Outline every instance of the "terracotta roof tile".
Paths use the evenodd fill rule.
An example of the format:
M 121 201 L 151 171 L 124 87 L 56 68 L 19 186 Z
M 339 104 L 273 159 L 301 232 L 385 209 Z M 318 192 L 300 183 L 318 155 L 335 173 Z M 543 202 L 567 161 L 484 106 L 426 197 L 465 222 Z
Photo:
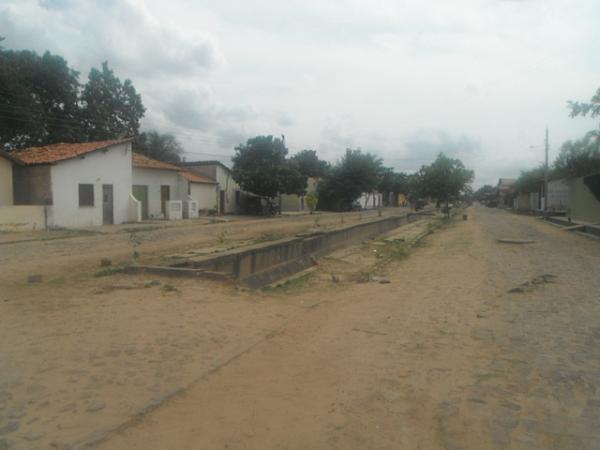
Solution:
M 213 179 L 209 177 L 200 175 L 191 171 L 183 170 L 182 172 L 182 176 L 187 180 L 191 182 L 197 183 L 210 184 L 217 184 L 217 182 Z
M 13 155 L 25 164 L 31 165 L 36 164 L 49 164 L 64 160 L 75 158 L 88 153 L 98 150 L 105 149 L 109 147 L 131 141 L 131 139 L 108 140 L 92 142 L 74 143 L 60 143 L 37 147 L 32 147 L 12 153 Z
M 140 168 L 155 169 L 172 170 L 179 171 L 182 169 L 175 165 L 154 159 L 133 151 L 133 167 Z

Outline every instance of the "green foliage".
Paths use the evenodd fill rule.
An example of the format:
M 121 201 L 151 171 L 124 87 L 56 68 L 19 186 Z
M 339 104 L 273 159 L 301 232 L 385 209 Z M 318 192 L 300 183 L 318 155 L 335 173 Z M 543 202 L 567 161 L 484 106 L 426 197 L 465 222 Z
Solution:
M 306 196 L 306 202 L 309 209 L 311 215 L 316 210 L 318 202 L 318 197 L 315 193 L 311 193 Z
M 563 144 L 559 154 L 554 163 L 554 170 L 555 174 L 561 177 L 574 178 L 600 172 L 600 132 L 595 130 L 589 132 L 581 139 L 573 141 L 568 141 Z
M 329 164 L 325 161 L 319 159 L 315 150 L 303 150 L 289 158 L 290 162 L 303 176 L 320 178 L 324 176 L 329 169 Z
M 240 145 L 235 148 L 236 153 L 232 159 L 233 163 L 232 175 L 234 179 L 243 189 L 264 197 L 273 198 L 280 193 L 303 195 L 307 186 L 307 178 L 286 158 L 288 151 L 282 139 L 271 136 L 258 136 L 247 140 L 246 144 Z
M 180 143 L 173 134 L 167 133 L 162 134 L 156 131 L 150 131 L 139 134 L 134 141 L 134 150 L 146 155 L 147 156 L 155 159 L 172 163 L 177 163 L 181 162 L 181 156 L 184 150 Z
M 530 170 L 522 171 L 520 175 L 515 183 L 513 187 L 516 192 L 533 192 L 537 190 L 540 182 L 544 179 L 544 175 L 545 169 L 543 165 L 541 165 L 536 168 Z
M 36 145 L 42 145 L 62 141 L 70 142 L 82 139 L 81 124 L 79 118 L 78 94 L 79 90 L 78 72 L 68 67 L 67 63 L 62 57 L 46 52 L 41 56 L 31 51 L 16 51 L 0 49 L 0 145 L 11 150 Z
M 344 210 L 352 210 L 353 203 L 365 192 L 371 192 L 379 186 L 382 161 L 379 157 L 369 153 L 364 153 L 359 149 L 347 149 L 344 156 L 329 172 L 319 184 L 319 204 L 321 209 Z
M 145 112 L 141 97 L 136 91 L 131 81 L 127 79 L 122 84 L 120 80 L 108 66 L 108 62 L 104 61 L 101 70 L 92 68 L 89 74 L 88 82 L 85 86 L 81 96 L 82 106 L 83 128 L 89 140 L 99 140 L 130 136 L 136 136 L 139 131 L 140 121 Z
M 389 193 L 399 194 L 401 193 L 408 194 L 408 175 L 401 172 L 399 173 L 395 172 L 393 168 L 383 168 L 380 172 L 379 179 L 378 191 L 383 194 L 383 198 L 386 206 L 389 198 Z
M 474 172 L 465 168 L 462 162 L 458 159 L 453 159 L 448 157 L 441 152 L 436 159 L 431 165 L 422 167 L 418 173 L 417 190 L 422 196 L 428 196 L 434 198 L 440 203 L 449 201 L 458 198 L 468 185 L 474 179 Z
M 571 110 L 570 116 L 575 117 L 580 115 L 582 116 L 586 116 L 588 115 L 593 118 L 600 116 L 600 87 L 598 89 L 591 99 L 589 103 L 583 102 L 573 101 L 569 101 L 568 105 Z
M 478 200 L 483 200 L 487 198 L 496 196 L 497 192 L 497 188 L 493 186 L 489 185 L 484 185 L 476 191 L 475 191 L 473 195 L 473 199 Z

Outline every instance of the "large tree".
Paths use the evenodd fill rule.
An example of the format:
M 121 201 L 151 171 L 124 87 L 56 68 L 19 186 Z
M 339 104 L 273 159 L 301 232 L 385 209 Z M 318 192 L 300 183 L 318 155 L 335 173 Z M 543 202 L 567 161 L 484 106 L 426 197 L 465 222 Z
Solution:
M 232 171 L 234 180 L 245 190 L 272 199 L 281 193 L 301 195 L 305 193 L 307 182 L 306 178 L 286 158 L 288 151 L 283 140 L 272 136 L 257 136 L 247 140 L 246 144 L 241 144 L 235 148 L 235 154 L 232 159 L 233 163 Z
M 585 116 L 589 115 L 591 118 L 600 117 L 600 87 L 598 89 L 589 102 L 569 101 L 568 104 L 571 111 L 571 117 L 575 117 L 580 115 Z
M 474 192 L 473 197 L 476 200 L 480 200 L 478 201 L 484 200 L 491 197 L 495 197 L 497 194 L 497 188 L 491 185 L 486 184 Z
M 321 209 L 344 210 L 351 209 L 362 193 L 369 193 L 377 189 L 379 184 L 382 166 L 382 159 L 370 153 L 364 153 L 359 149 L 347 149 L 345 154 L 339 162 L 334 165 L 326 176 L 319 184 L 319 205 Z
M 554 163 L 554 172 L 561 177 L 574 178 L 600 172 L 600 132 L 594 130 L 589 132 L 581 139 L 573 141 L 566 141 L 562 146 L 559 154 Z
M 184 150 L 180 143 L 174 135 L 169 133 L 162 134 L 156 131 L 150 131 L 146 132 L 143 132 L 136 137 L 134 141 L 134 149 L 139 152 L 149 157 L 163 161 L 173 163 L 177 163 L 181 162 L 182 156 Z
M 138 136 L 140 121 L 146 111 L 141 98 L 129 78 L 122 82 L 109 67 L 107 62 L 103 62 L 101 70 L 93 67 L 89 74 L 89 79 L 81 95 L 82 107 L 82 113 L 84 129 L 89 140 L 99 140 Z
M 396 196 L 401 193 L 406 194 L 408 193 L 408 178 L 406 174 L 401 172 L 395 172 L 393 168 L 386 167 L 381 169 L 378 191 L 383 194 L 384 204 L 388 206 L 389 200 L 389 194 L 393 192 Z
M 447 205 L 449 201 L 458 199 L 467 186 L 474 179 L 474 172 L 465 168 L 462 162 L 458 159 L 449 158 L 441 152 L 430 166 L 423 166 L 419 172 L 419 176 L 421 180 L 421 185 L 422 193 L 437 200 L 438 203 L 444 203 Z
M 10 150 L 29 146 L 46 144 L 63 141 L 70 142 L 81 140 L 83 136 L 79 114 L 78 95 L 79 89 L 78 72 L 70 68 L 62 57 L 46 52 L 41 56 L 31 51 L 14 51 L 0 48 L 0 146 Z
M 290 157 L 290 163 L 298 169 L 301 174 L 307 177 L 313 177 L 320 178 L 324 176 L 329 168 L 329 164 L 325 161 L 319 159 L 315 150 L 303 150 L 298 153 Z

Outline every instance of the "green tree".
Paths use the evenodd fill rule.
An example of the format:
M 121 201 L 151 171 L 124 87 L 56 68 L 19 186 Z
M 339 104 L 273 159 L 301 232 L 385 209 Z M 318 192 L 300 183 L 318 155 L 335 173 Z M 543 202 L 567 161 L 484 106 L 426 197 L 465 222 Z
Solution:
M 570 117 L 575 117 L 580 115 L 585 116 L 589 115 L 591 118 L 600 117 L 600 87 L 588 102 L 569 101 L 568 105 L 571 110 Z
M 406 174 L 401 172 L 399 173 L 395 172 L 392 168 L 382 168 L 380 175 L 380 179 L 378 187 L 378 191 L 383 194 L 384 205 L 388 206 L 390 192 L 396 195 L 401 193 L 408 194 L 408 178 Z
M 280 193 L 303 195 L 307 186 L 307 179 L 286 158 L 288 151 L 282 139 L 271 136 L 257 136 L 248 140 L 246 144 L 241 144 L 235 148 L 235 154 L 232 159 L 233 163 L 232 175 L 234 179 L 243 189 L 261 196 L 272 199 Z
M 149 131 L 147 132 L 143 132 L 136 137 L 134 141 L 134 149 L 139 152 L 149 157 L 163 161 L 173 163 L 177 163 L 181 162 L 181 158 L 184 151 L 180 143 L 173 134 L 167 133 L 162 134 L 156 131 Z
M 595 130 L 589 132 L 581 139 L 565 142 L 562 146 L 560 152 L 553 165 L 554 173 L 560 177 L 575 178 L 595 173 L 600 172 L 600 132 Z
M 325 161 L 319 159 L 315 150 L 303 150 L 298 153 L 290 157 L 290 163 L 296 167 L 303 176 L 321 178 L 326 174 L 329 168 L 329 164 Z
M 545 169 L 544 164 L 537 167 L 529 170 L 521 171 L 520 175 L 517 179 L 513 186 L 514 190 L 517 192 L 522 192 L 524 193 L 536 191 L 539 187 L 539 183 L 543 182 Z
M 369 193 L 375 190 L 379 185 L 382 166 L 382 160 L 373 154 L 363 152 L 359 149 L 347 149 L 342 159 L 333 167 L 319 184 L 319 209 L 344 210 L 350 210 L 357 199 L 364 193 Z
M 61 141 L 68 142 L 78 141 L 83 138 L 78 100 L 79 87 L 78 72 L 70 68 L 62 57 L 46 52 L 41 56 L 31 51 L 14 51 L 0 48 L 0 147 L 15 149 L 38 145 L 44 145 Z
M 461 194 L 474 177 L 474 172 L 465 168 L 462 162 L 458 159 L 453 159 L 448 157 L 441 152 L 436 159 L 431 165 L 422 167 L 420 171 L 421 185 L 422 192 L 426 195 L 436 199 L 438 203 L 444 203 L 448 206 L 449 201 L 458 199 Z
M 135 137 L 139 133 L 140 121 L 145 112 L 141 97 L 137 92 L 131 81 L 127 79 L 123 82 L 116 76 L 105 60 L 102 64 L 102 70 L 92 68 L 89 74 L 89 78 L 81 95 L 83 126 L 88 139 L 93 140 L 111 139 L 128 136 Z
M 495 196 L 497 193 L 497 188 L 493 186 L 489 185 L 484 185 L 476 191 L 474 192 L 473 197 L 476 200 L 483 200 L 492 196 Z

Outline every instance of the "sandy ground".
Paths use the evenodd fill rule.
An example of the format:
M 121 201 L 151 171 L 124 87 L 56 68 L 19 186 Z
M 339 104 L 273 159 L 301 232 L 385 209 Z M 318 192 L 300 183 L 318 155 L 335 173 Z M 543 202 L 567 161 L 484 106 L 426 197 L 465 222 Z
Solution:
M 47 280 L 71 279 L 96 269 L 102 258 L 110 259 L 113 265 L 130 262 L 134 251 L 139 253 L 141 263 L 158 263 L 166 255 L 192 249 L 217 246 L 226 248 L 255 242 L 259 240 L 271 240 L 291 235 L 311 229 L 325 229 L 363 220 L 370 220 L 378 217 L 377 211 L 343 213 L 321 213 L 313 215 L 287 215 L 271 218 L 262 218 L 239 216 L 225 216 L 217 218 L 217 224 L 205 219 L 145 224 L 136 224 L 99 227 L 87 230 L 17 233 L 0 233 L 0 286 L 12 283 L 23 283 L 31 274 L 40 274 Z M 386 208 L 382 215 L 406 214 L 409 210 L 405 208 Z
M 205 281 L 183 281 L 174 290 L 169 281 L 119 276 L 50 285 L 10 285 L 0 300 L 0 444 L 7 448 L 77 448 L 100 438 L 99 449 L 375 449 L 600 449 L 600 244 L 527 217 L 515 216 L 503 211 L 474 208 L 468 221 L 456 222 L 433 233 L 407 257 L 373 270 L 377 246 L 372 242 L 353 251 L 337 252 L 321 265 L 316 276 L 280 289 L 252 292 Z M 376 272 L 375 282 L 359 282 L 353 277 L 331 277 L 345 264 L 355 265 L 360 273 Z M 536 242 L 528 245 L 499 244 L 497 237 L 530 238 Z

